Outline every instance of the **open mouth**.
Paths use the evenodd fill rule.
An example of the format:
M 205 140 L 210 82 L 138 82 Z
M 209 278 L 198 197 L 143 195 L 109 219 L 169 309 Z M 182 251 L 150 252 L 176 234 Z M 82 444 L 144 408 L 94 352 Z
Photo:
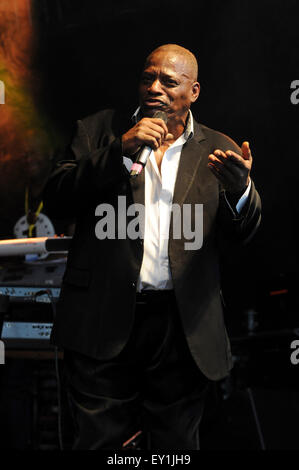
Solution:
M 144 106 L 149 107 L 163 107 L 166 105 L 161 100 L 155 99 L 149 99 L 144 101 Z

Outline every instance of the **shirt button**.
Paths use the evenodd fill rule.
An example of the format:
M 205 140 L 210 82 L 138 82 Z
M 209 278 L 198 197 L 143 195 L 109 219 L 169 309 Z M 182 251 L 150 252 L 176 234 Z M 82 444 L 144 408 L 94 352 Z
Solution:
M 136 283 L 134 282 L 132 282 L 132 287 L 135 288 L 136 287 Z

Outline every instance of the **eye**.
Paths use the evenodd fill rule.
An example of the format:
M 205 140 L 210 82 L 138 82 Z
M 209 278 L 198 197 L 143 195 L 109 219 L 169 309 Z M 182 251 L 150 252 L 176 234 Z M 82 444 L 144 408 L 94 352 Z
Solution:
M 179 84 L 176 80 L 170 79 L 165 79 L 164 82 L 166 86 L 171 87 L 175 87 L 179 85 Z
M 143 75 L 141 78 L 141 82 L 144 83 L 149 83 L 153 81 L 155 79 L 150 75 Z

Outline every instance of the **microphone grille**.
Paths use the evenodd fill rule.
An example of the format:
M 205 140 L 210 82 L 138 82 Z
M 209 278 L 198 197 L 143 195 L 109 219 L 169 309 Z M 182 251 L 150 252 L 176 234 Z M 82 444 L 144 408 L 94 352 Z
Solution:
M 157 118 L 162 119 L 165 123 L 166 124 L 167 124 L 167 120 L 168 120 L 167 114 L 163 111 L 162 111 L 159 110 L 154 113 L 153 118 Z

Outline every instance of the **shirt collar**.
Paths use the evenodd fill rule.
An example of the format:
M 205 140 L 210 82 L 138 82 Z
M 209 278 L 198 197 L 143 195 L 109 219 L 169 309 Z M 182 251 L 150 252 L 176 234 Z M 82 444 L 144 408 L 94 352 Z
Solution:
M 184 132 L 183 134 L 186 141 L 194 137 L 194 125 L 193 116 L 191 110 L 189 109 L 187 121 Z M 132 121 L 136 124 L 141 118 L 140 105 L 136 110 L 132 116 Z

